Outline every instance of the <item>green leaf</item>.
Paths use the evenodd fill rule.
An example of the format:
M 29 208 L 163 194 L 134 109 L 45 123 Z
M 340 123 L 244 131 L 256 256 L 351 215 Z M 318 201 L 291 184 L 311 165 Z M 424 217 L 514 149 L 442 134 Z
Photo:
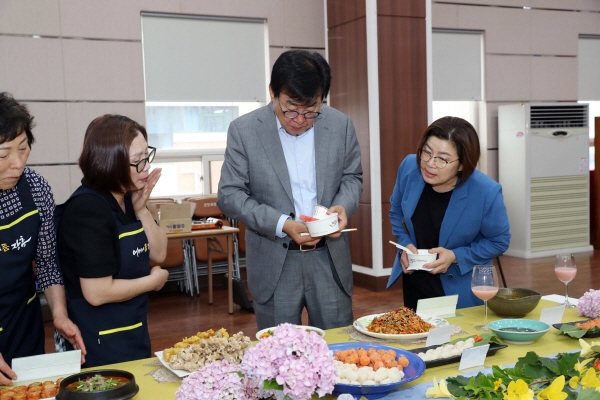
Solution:
M 566 377 L 579 376 L 579 374 L 574 368 L 574 367 L 578 360 L 580 355 L 580 351 L 572 353 L 560 353 L 557 357 L 559 369 L 558 370 L 557 375 L 565 375 Z
M 569 336 L 575 338 L 580 338 L 584 336 L 588 331 L 589 330 L 582 330 L 581 328 L 574 325 L 566 324 L 562 324 L 561 327 L 558 332 L 557 335 L 561 334 L 561 333 Z
M 580 400 L 597 400 L 599 397 L 599 393 L 597 392 L 593 389 L 583 389 L 576 395 L 578 396 L 573 398 L 573 399 Z M 571 400 L 571 397 L 569 397 L 568 400 Z
M 455 377 L 451 377 L 446 379 L 448 389 L 451 394 L 455 397 L 459 398 L 468 394 L 468 391 L 463 388 L 464 386 L 468 385 L 469 379 L 463 376 L 459 376 Z
M 272 380 L 265 380 L 263 383 L 262 391 L 263 390 L 283 390 L 283 386 L 278 384 L 275 379 L 270 379 Z
M 540 364 L 544 367 L 551 371 L 553 376 L 560 375 L 559 370 L 560 372 L 558 360 L 557 359 L 543 358 L 539 358 Z

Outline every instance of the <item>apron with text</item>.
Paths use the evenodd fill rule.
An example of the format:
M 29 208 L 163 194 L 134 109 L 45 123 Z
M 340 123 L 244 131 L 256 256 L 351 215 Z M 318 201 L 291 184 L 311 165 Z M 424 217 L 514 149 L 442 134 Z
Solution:
M 32 263 L 36 256 L 40 219 L 39 212 L 33 200 L 30 187 L 24 174 L 16 184 L 22 209 L 13 215 L 0 221 L 0 353 L 10 366 L 13 358 L 42 354 L 44 353 L 44 333 L 40 301 L 36 291 L 35 278 Z M 18 204 L 4 204 L 5 210 L 9 210 Z
M 67 300 L 69 316 L 79 327 L 87 350 L 86 361 L 83 367 L 90 367 L 147 358 L 151 356 L 150 340 L 147 323 L 148 305 L 148 294 L 144 293 L 124 302 L 110 303 L 99 306 L 92 306 L 83 298 Z M 140 221 L 125 225 L 120 222 L 113 209 L 118 228 L 121 263 L 119 272 L 112 278 L 116 279 L 134 279 L 149 275 L 150 267 L 148 240 Z M 71 349 L 70 343 L 66 342 L 67 347 Z

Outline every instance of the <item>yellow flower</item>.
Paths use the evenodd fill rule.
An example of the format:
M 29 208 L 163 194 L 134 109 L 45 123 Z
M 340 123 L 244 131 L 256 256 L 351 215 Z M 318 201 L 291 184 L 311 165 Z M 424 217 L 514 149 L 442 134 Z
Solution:
M 503 382 L 501 378 L 498 379 L 498 380 L 494 382 L 494 390 L 497 391 L 500 387 L 500 386 L 502 383 Z
M 594 360 L 593 358 L 589 358 L 583 361 L 575 363 L 574 369 L 579 372 L 580 375 L 583 375 L 587 369 L 586 365 Z
M 596 352 L 591 348 L 595 346 L 600 346 L 600 342 L 593 342 L 589 344 L 584 340 L 580 338 L 579 341 L 580 345 L 582 349 L 580 355 L 581 359 L 589 355 L 594 355 Z
M 447 385 L 445 380 L 440 380 L 439 386 L 435 377 L 433 379 L 433 387 L 426 390 L 426 398 L 453 398 L 452 394 L 448 390 Z
M 511 381 L 508 386 L 507 390 L 504 394 L 504 400 L 533 400 L 534 396 L 534 392 L 529 387 L 525 381 L 519 379 L 516 381 Z
M 600 386 L 600 380 L 597 376 L 594 369 L 590 368 L 591 369 L 588 369 L 585 375 L 581 378 L 580 382 L 582 386 L 582 388 L 596 388 Z
M 569 387 L 570 385 L 571 389 L 575 390 L 578 388 L 579 384 L 579 377 L 575 376 L 571 378 L 569 382 Z
M 550 385 L 537 394 L 539 400 L 563 400 L 567 398 L 568 394 L 562 391 L 565 384 L 565 378 L 563 374 L 554 380 Z

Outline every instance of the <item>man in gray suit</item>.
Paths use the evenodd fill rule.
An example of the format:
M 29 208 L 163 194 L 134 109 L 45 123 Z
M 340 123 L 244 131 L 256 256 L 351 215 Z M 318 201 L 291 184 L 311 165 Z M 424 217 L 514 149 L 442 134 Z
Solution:
M 338 212 L 339 230 L 346 228 L 348 219 L 356 210 L 362 190 L 362 172 L 359 146 L 353 124 L 347 116 L 322 103 L 330 88 L 330 67 L 321 55 L 301 50 L 292 50 L 283 53 L 274 64 L 269 87 L 272 102 L 268 105 L 234 120 L 228 129 L 227 146 L 219 184 L 218 205 L 223 213 L 246 224 L 246 264 L 249 288 L 252 295 L 259 330 L 286 322 L 301 325 L 302 310 L 306 307 L 310 325 L 326 329 L 348 325 L 353 322 L 351 297 L 353 293 L 352 268 L 347 233 L 336 232 L 325 237 L 301 236 L 309 230 L 298 218 L 302 214 L 311 216 L 316 204 L 327 207 L 330 213 Z

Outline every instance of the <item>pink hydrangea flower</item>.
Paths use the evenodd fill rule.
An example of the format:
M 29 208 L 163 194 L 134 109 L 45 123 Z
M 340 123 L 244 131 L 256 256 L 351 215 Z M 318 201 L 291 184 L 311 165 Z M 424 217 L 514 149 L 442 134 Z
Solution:
M 600 290 L 595 290 L 591 289 L 587 292 L 579 299 L 577 308 L 579 313 L 579 315 L 591 318 L 596 318 L 600 317 Z
M 260 340 L 256 346 L 248 349 L 243 358 L 241 366 L 243 373 L 252 380 L 258 383 L 257 387 L 262 388 L 261 382 L 274 380 L 283 387 L 283 394 L 292 400 L 308 400 L 315 392 L 321 397 L 333 392 L 337 370 L 333 362 L 333 355 L 323 338 L 316 333 L 303 330 L 292 324 L 282 324 L 275 329 L 272 336 Z M 260 399 L 276 395 L 272 390 L 259 392 Z
M 248 378 L 240 376 L 237 371 L 239 371 L 239 365 L 230 364 L 227 360 L 213 362 L 184 378 L 180 387 L 176 393 L 176 400 L 212 400 L 216 399 L 225 400 L 252 400 L 257 399 L 257 391 L 253 383 Z

